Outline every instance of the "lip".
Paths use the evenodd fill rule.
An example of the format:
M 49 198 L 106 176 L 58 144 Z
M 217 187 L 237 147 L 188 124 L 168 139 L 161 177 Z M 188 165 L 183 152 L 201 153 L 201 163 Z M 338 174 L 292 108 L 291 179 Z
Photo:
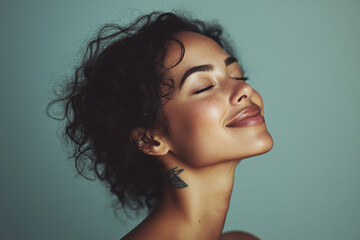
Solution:
M 230 127 L 243 127 L 259 125 L 265 122 L 264 118 L 261 114 L 261 108 L 258 106 L 254 104 L 244 109 L 236 115 L 232 121 L 228 124 L 225 126 Z

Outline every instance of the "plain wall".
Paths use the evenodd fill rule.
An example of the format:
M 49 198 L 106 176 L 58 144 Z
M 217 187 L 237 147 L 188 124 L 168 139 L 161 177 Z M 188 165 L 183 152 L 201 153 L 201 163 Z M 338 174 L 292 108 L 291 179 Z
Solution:
M 237 48 L 238 55 L 250 79 L 249 83 L 263 96 L 266 122 L 275 144 L 271 152 L 242 161 L 238 166 L 232 200 L 224 230 L 245 230 L 267 240 L 290 239 L 294 240 L 313 239 L 360 239 L 360 129 L 359 125 L 360 109 L 360 1 L 342 0 L 286 1 L 251 0 L 197 1 L 192 0 L 174 1 L 159 0 L 153 1 L 126 1 L 122 0 L 100 1 L 93 0 L 75 1 L 18 1 L 2 0 L 0 4 L 0 131 L 0 193 L 0 239 L 119 239 L 137 224 L 141 218 L 130 221 L 121 221 L 113 215 L 110 196 L 100 184 L 76 178 L 73 163 L 67 156 L 57 135 L 58 123 L 46 117 L 45 108 L 51 96 L 52 87 L 71 71 L 85 40 L 92 36 L 97 28 L 107 22 L 125 23 L 142 13 L 157 10 L 185 9 L 202 20 L 218 20 L 230 35 Z

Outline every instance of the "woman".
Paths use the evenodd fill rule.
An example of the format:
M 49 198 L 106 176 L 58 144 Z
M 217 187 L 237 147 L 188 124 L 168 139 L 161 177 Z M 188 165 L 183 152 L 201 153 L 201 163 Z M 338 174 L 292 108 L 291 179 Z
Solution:
M 267 152 L 273 147 L 273 141 L 265 126 L 262 98 L 249 84 L 230 46 L 222 37 L 222 27 L 188 19 L 179 15 L 155 12 L 141 17 L 126 28 L 108 24 L 100 30 L 96 38 L 89 43 L 82 64 L 78 67 L 72 80 L 68 82 L 63 96 L 53 102 L 64 102 L 64 116 L 67 120 L 65 135 L 74 143 L 74 155 L 77 169 L 81 175 L 85 173 L 85 166 L 89 166 L 117 197 L 121 207 L 136 210 L 147 208 L 151 214 L 122 240 L 169 239 L 258 239 L 252 235 L 241 231 L 222 234 L 233 186 L 235 168 L 242 159 Z

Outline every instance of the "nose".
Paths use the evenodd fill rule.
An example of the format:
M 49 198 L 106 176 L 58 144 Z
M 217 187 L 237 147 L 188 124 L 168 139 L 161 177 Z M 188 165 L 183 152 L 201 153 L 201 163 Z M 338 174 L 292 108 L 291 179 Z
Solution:
M 231 95 L 230 98 L 230 102 L 232 105 L 236 105 L 241 104 L 247 101 L 249 101 L 252 95 L 253 90 L 251 86 L 243 81 L 242 80 L 238 80 L 233 86 L 233 90 Z

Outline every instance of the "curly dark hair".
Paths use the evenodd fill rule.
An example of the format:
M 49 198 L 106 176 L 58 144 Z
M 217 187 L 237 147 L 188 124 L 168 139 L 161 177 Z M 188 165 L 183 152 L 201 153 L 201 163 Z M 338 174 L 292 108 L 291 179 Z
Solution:
M 111 192 L 116 195 L 120 208 L 124 209 L 139 210 L 143 208 L 150 210 L 155 206 L 161 195 L 163 187 L 162 163 L 155 157 L 144 154 L 138 147 L 138 143 L 133 140 L 131 133 L 136 127 L 146 130 L 160 128 L 167 137 L 171 135 L 163 108 L 164 104 L 170 100 L 174 87 L 172 78 L 165 78 L 164 74 L 181 61 L 185 52 L 183 43 L 173 37 L 176 32 L 189 31 L 202 34 L 216 41 L 224 50 L 233 55 L 233 51 L 228 43 L 222 36 L 223 29 L 218 24 L 207 24 L 198 20 L 193 20 L 181 14 L 154 12 L 147 15 L 141 16 L 132 23 L 124 27 L 114 24 L 106 24 L 98 30 L 96 37 L 88 43 L 81 63 L 75 69 L 74 75 L 63 86 L 60 93 L 55 92 L 57 97 L 47 107 L 47 113 L 50 117 L 60 120 L 66 120 L 66 125 L 64 129 L 64 139 L 73 146 L 70 158 L 74 158 L 77 172 L 84 177 L 90 179 L 85 175 L 90 171 L 108 186 Z M 178 62 L 173 66 L 167 68 L 163 65 L 167 44 L 171 41 L 175 41 L 181 47 L 181 51 Z M 61 117 L 57 118 L 51 114 L 50 110 L 54 104 L 60 104 L 62 110 Z

